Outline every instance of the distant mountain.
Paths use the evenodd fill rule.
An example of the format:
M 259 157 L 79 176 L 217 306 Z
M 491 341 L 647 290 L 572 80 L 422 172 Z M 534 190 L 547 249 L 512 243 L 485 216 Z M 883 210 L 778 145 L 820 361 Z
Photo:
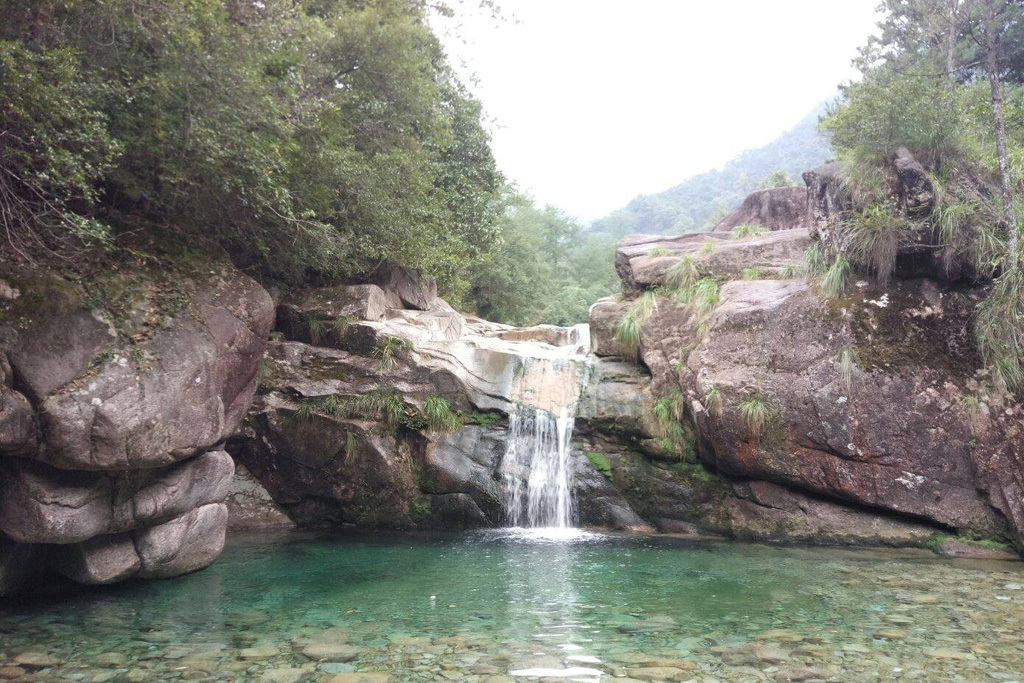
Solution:
M 817 132 L 817 122 L 826 109 L 823 103 L 791 129 L 769 144 L 759 148 L 742 152 L 722 168 L 693 176 L 675 187 L 658 194 L 638 196 L 623 208 L 593 222 L 590 230 L 618 237 L 631 233 L 676 234 L 709 230 L 717 218 L 736 208 L 750 192 L 756 190 L 762 179 L 774 170 L 784 170 L 794 182 L 801 183 L 802 172 L 822 164 L 832 156 L 832 151 L 826 138 Z

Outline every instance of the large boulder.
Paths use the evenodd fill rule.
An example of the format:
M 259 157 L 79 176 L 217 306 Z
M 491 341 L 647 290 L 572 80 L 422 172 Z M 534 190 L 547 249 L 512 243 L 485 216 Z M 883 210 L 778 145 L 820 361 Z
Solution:
M 969 533 L 1002 536 L 1008 531 L 1004 519 L 986 500 L 972 454 L 978 449 L 965 406 L 978 365 L 963 337 L 971 307 L 954 292 L 943 292 L 927 281 L 902 283 L 884 293 L 865 286 L 848 299 L 841 314 L 805 285 L 774 281 L 736 281 L 722 287 L 722 303 L 712 316 L 707 334 L 689 357 L 683 385 L 697 401 L 695 418 L 709 446 L 703 454 L 718 470 L 731 475 L 773 481 L 830 498 L 888 511 Z M 712 386 L 724 402 L 718 416 L 713 415 L 699 404 Z M 742 417 L 750 409 L 765 418 L 762 426 Z
M 274 318 L 272 299 L 260 285 L 228 264 L 208 264 L 206 268 L 158 270 L 142 266 L 115 267 L 77 283 L 48 270 L 0 266 L 4 294 L 0 301 L 0 527 L 17 551 L 10 556 L 32 555 L 35 574 L 55 569 L 88 583 L 171 576 L 204 567 L 221 552 L 226 524 L 225 500 L 234 470 L 231 457 L 217 447 L 237 430 L 256 392 L 258 368 Z M 4 565 L 0 592 L 12 592 L 25 573 Z
M 389 306 L 396 308 L 407 308 L 416 310 L 425 311 L 441 308 L 448 308 L 447 304 L 438 298 L 436 283 L 426 278 L 417 271 L 391 263 L 385 263 L 378 267 L 370 278 L 370 282 L 377 285 L 389 295 Z
M 42 291 L 32 290 L 40 278 L 17 269 L 6 274 L 25 293 L 15 306 L 8 306 L 0 330 L 0 344 L 8 355 L 21 389 L 37 406 L 42 439 L 37 453 L 25 455 L 64 469 L 119 471 L 168 465 L 213 447 L 236 430 L 255 393 L 257 368 L 274 318 L 270 297 L 256 282 L 229 267 L 197 280 L 191 302 L 167 321 L 145 320 L 156 316 L 149 301 L 118 315 L 88 310 L 85 290 L 53 276 Z M 52 305 L 36 307 L 29 305 L 35 297 L 52 298 Z M 130 336 L 126 341 L 116 333 L 118 325 Z
M 808 202 L 808 191 L 806 187 L 783 187 L 759 190 L 749 195 L 738 208 L 715 225 L 713 232 L 728 232 L 743 224 L 760 226 L 770 231 L 796 229 L 809 227 Z
M 714 233 L 706 235 L 690 235 L 684 240 L 641 242 L 619 247 L 616 266 L 625 286 L 634 293 L 666 284 L 667 277 L 672 268 L 683 258 L 691 259 L 701 275 L 712 275 L 716 277 L 739 278 L 747 269 L 756 269 L 764 276 L 779 274 L 787 266 L 798 264 L 806 250 L 813 242 L 806 228 L 800 227 L 791 229 L 783 227 L 769 234 L 738 239 L 724 239 L 729 233 Z

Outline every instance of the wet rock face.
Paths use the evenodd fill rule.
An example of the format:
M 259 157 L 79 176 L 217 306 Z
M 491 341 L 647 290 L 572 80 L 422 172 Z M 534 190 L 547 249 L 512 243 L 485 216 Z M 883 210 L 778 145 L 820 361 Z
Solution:
M 15 296 L 0 301 L 0 495 L 0 532 L 20 549 L 46 546 L 45 561 L 34 563 L 36 571 L 53 568 L 79 581 L 105 583 L 130 577 L 167 577 L 204 567 L 221 551 L 226 523 L 225 500 L 234 470 L 233 460 L 217 446 L 236 431 L 254 396 L 259 364 L 273 320 L 271 297 L 256 283 L 227 265 L 164 283 L 147 273 L 122 272 L 102 283 L 101 308 L 90 308 L 86 288 L 43 270 L 4 269 L 0 276 Z

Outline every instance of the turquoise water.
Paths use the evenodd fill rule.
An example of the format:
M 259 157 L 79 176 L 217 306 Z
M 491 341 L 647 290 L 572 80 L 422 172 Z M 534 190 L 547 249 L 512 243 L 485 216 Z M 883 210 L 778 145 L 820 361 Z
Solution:
M 347 537 L 294 534 L 233 538 L 219 561 L 207 570 L 180 579 L 85 590 L 79 589 L 0 607 L 0 678 L 89 682 L 162 680 L 317 681 L 357 682 L 361 671 L 379 674 L 362 680 L 430 681 L 593 680 L 693 680 L 698 681 L 861 680 L 1013 681 L 1024 668 L 1024 575 L 1018 563 L 971 562 L 877 552 L 588 535 L 555 542 L 491 531 L 464 535 Z

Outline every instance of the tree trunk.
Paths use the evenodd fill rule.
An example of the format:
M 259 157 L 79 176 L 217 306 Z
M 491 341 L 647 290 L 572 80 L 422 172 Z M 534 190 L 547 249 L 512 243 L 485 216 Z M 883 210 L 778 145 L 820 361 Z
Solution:
M 996 23 L 992 20 L 987 28 L 985 36 L 986 48 L 986 66 L 990 84 L 998 164 L 1000 179 L 1001 195 L 1008 236 L 1008 269 L 1015 269 L 1018 261 L 1018 229 L 1014 204 L 1007 148 L 1005 116 L 1003 110 L 1002 96 L 997 57 L 998 44 Z

